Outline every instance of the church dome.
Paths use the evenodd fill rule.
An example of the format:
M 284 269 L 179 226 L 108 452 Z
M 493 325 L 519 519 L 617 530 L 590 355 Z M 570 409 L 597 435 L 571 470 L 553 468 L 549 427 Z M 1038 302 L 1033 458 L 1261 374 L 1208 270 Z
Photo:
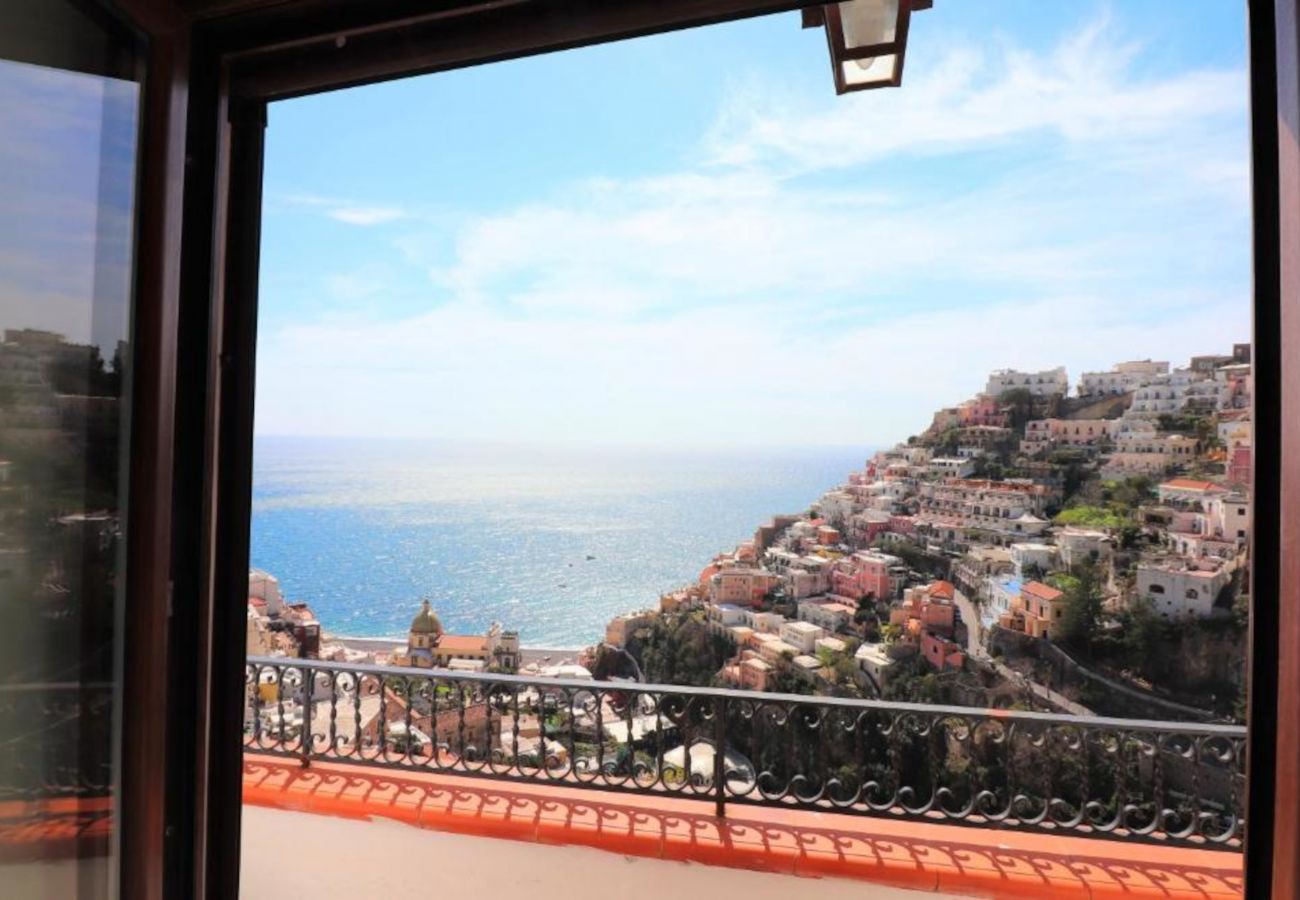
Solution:
M 421 610 L 413 619 L 409 631 L 414 634 L 425 634 L 440 635 L 444 632 L 437 616 L 433 612 L 427 599 L 422 602 Z

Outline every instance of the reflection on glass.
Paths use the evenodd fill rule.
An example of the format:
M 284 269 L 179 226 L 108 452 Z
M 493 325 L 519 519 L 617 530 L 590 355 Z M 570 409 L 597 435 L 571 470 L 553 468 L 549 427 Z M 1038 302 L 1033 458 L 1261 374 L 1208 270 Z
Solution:
M 5 874 L 4 896 L 112 897 L 111 856 L 117 764 L 118 618 L 123 608 L 125 457 L 135 167 L 139 85 L 133 81 L 0 59 L 0 397 L 0 860 L 18 860 Z M 53 856 L 64 861 L 57 865 L 30 864 Z

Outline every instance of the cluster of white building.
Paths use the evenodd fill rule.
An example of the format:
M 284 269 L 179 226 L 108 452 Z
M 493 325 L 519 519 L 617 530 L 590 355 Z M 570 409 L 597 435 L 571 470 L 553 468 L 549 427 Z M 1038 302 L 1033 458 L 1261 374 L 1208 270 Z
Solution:
M 1059 493 L 1048 486 L 1025 479 L 996 480 L 948 479 L 919 484 L 916 495 L 918 527 L 925 533 L 947 541 L 961 540 L 975 532 L 983 533 L 996 540 L 1003 541 L 1041 535 L 1050 524 L 1043 516 L 1048 505 Z
M 1169 362 L 1148 360 L 1120 362 L 1110 370 L 1102 372 L 1085 372 L 1081 375 L 1077 393 L 1081 397 L 1096 397 L 1115 396 L 1133 392 L 1154 378 L 1168 374 L 1170 367 Z
M 1015 390 L 1025 390 L 1035 396 L 1067 395 L 1069 391 L 1069 381 L 1065 367 L 1056 367 L 1051 369 L 1034 372 L 1023 372 L 1011 369 L 997 370 L 989 375 L 984 393 L 995 398 L 1008 391 Z
M 1093 452 L 1102 456 L 1100 475 L 1108 480 L 1140 475 L 1159 477 L 1190 463 L 1207 449 L 1197 437 L 1186 433 L 1160 431 L 1159 424 L 1163 416 L 1218 414 L 1219 418 L 1218 441 L 1227 457 L 1227 480 L 1242 483 L 1249 480 L 1251 436 L 1249 414 L 1253 385 L 1249 345 L 1236 345 L 1231 355 L 1193 357 L 1187 366 L 1173 370 L 1166 361 L 1139 360 L 1119 363 L 1107 372 L 1084 372 L 1078 386 L 1078 398 L 1087 399 L 1128 396 L 1128 403 L 1118 418 L 1102 419 L 1045 418 L 1028 422 L 1020 446 L 1021 453 L 1033 455 L 1054 449 L 1069 448 Z M 998 383 L 1030 380 L 1035 384 L 1048 382 L 1043 373 L 997 372 Z

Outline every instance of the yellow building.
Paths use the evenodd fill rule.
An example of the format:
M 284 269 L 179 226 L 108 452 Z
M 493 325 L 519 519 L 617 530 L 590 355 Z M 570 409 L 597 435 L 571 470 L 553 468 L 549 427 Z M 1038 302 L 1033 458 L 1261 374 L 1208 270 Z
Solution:
M 1034 581 L 1022 586 L 1021 595 L 1025 617 L 1025 632 L 1035 637 L 1047 638 L 1058 632 L 1065 606 L 1065 597 L 1061 591 L 1040 582 Z

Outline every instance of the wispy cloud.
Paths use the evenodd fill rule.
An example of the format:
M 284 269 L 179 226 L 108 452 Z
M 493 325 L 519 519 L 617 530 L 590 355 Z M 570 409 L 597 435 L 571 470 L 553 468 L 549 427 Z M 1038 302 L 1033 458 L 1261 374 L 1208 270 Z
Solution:
M 1191 127 L 1226 116 L 1240 121 L 1248 92 L 1245 70 L 1191 70 L 1156 78 L 1137 77 L 1134 64 L 1142 49 L 1139 44 L 1124 41 L 1107 15 L 1042 54 L 1009 45 L 998 48 L 954 46 L 940 59 L 912 68 L 905 89 L 826 103 L 791 97 L 777 90 L 739 89 L 709 136 L 707 146 L 715 163 L 726 166 L 759 165 L 797 171 L 852 167 L 902 154 L 935 157 L 999 147 L 1035 134 L 1056 137 L 1085 152 L 1101 148 L 1107 157 L 1123 159 L 1157 147 L 1167 150 Z
M 340 207 L 330 210 L 327 214 L 331 219 L 348 224 L 362 226 L 372 226 L 395 221 L 404 217 L 404 213 L 401 209 L 393 207 Z
M 588 435 L 594 440 L 664 440 L 705 443 L 884 442 L 923 428 L 931 408 L 973 394 L 990 367 L 1067 364 L 1074 374 L 1132 356 L 1209 352 L 1247 335 L 1249 222 L 1244 71 L 1196 69 L 1143 78 L 1135 70 L 1136 47 L 1119 42 L 1105 19 L 1040 54 L 1013 46 L 982 54 L 960 45 L 929 59 L 914 56 L 905 88 L 839 99 L 791 98 L 781 86 L 753 80 L 735 90 L 702 136 L 694 164 L 652 175 L 557 185 L 550 199 L 464 220 L 435 234 L 397 238 L 393 257 L 420 274 L 430 295 L 427 312 L 299 325 L 270 337 L 259 373 L 259 421 L 265 431 L 527 437 Z M 331 391 L 329 410 L 309 410 L 292 399 L 309 386 Z
M 312 210 L 334 221 L 356 226 L 372 226 L 390 223 L 410 217 L 411 213 L 401 206 L 384 204 L 380 205 L 362 204 L 320 194 L 291 193 L 273 196 L 267 204 L 268 211 L 293 210 Z

